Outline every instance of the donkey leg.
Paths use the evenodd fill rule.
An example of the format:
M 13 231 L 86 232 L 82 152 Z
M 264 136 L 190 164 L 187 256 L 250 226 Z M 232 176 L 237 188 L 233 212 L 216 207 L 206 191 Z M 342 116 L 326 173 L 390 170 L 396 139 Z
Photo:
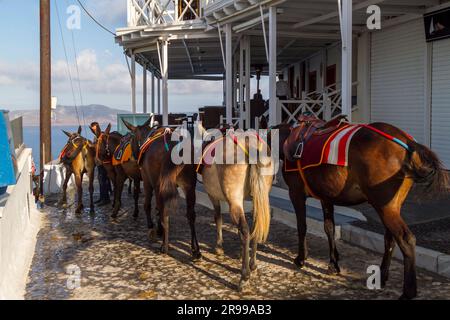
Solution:
M 191 244 L 192 256 L 194 261 L 199 260 L 201 256 L 200 250 L 196 234 L 195 223 L 196 216 L 195 209 L 196 196 L 195 193 L 195 187 L 188 187 L 183 190 L 186 196 L 187 216 L 191 232 Z
M 162 215 L 160 219 L 161 220 L 163 241 L 160 249 L 161 253 L 166 254 L 168 253 L 169 247 L 169 211 L 167 207 L 163 205 L 163 209 L 161 213 Z
M 249 281 L 250 277 L 249 254 L 250 235 L 248 226 L 243 209 L 238 207 L 238 208 L 235 207 L 230 210 L 233 218 L 239 221 L 238 225 L 240 233 L 241 242 L 242 250 L 242 260 L 241 279 L 238 288 L 239 291 L 243 291 Z
M 94 200 L 93 196 L 94 190 L 94 176 L 95 170 L 94 168 L 88 173 L 89 183 L 89 187 L 90 205 L 90 213 L 94 213 L 95 212 L 94 207 Z
M 257 248 L 258 242 L 253 239 L 251 242 L 252 251 L 251 255 L 250 264 L 250 269 L 251 271 L 255 271 L 257 268 Z
M 335 237 L 335 230 L 334 211 L 334 207 L 332 203 L 322 201 L 322 206 L 324 217 L 324 230 L 326 234 L 328 239 L 329 249 L 329 253 L 330 261 L 328 267 L 328 271 L 333 274 L 337 274 L 340 273 L 340 268 L 338 264 L 339 256 L 336 246 Z
M 132 194 L 132 179 L 129 179 L 128 182 L 128 194 L 132 195 L 130 194 Z M 134 182 L 136 182 L 135 179 Z M 136 185 L 135 186 L 136 188 Z
M 81 213 L 82 209 L 83 209 L 82 196 L 82 184 L 83 174 L 77 173 L 75 175 L 75 179 L 77 190 L 77 207 L 75 211 L 75 213 Z
M 215 253 L 218 255 L 222 255 L 224 254 L 223 245 L 223 241 L 222 228 L 223 220 L 221 211 L 220 202 L 211 197 L 209 197 L 213 205 L 215 213 L 214 218 L 216 226 L 216 238 Z
M 308 252 L 306 240 L 306 233 L 307 229 L 306 220 L 306 199 L 303 193 L 298 193 L 294 188 L 290 188 L 289 193 L 290 198 L 295 210 L 297 223 L 298 241 L 298 254 L 294 261 L 295 265 L 300 268 L 304 267 Z
M 115 197 L 114 195 L 115 200 L 113 212 L 111 216 L 112 218 L 116 218 L 121 207 L 121 198 L 124 185 L 126 178 L 123 174 L 116 173 L 115 192 Z
M 163 233 L 164 233 L 162 221 L 163 218 L 164 204 L 162 201 L 161 197 L 159 195 L 159 189 L 158 185 L 156 185 L 154 191 L 155 189 L 155 196 L 156 194 L 155 201 L 156 199 L 157 219 L 157 233 L 158 237 L 163 237 Z
M 386 207 L 381 210 L 381 218 L 386 228 L 390 231 L 398 245 L 403 255 L 404 267 L 404 278 L 403 293 L 400 299 L 412 299 L 417 296 L 417 286 L 415 260 L 415 251 L 416 241 L 415 237 L 409 229 L 400 215 L 400 207 Z
M 138 217 L 139 211 L 139 205 L 138 205 L 140 189 L 140 179 L 138 178 L 136 179 L 134 179 L 134 210 L 133 217 L 136 218 Z
M 393 252 L 395 248 L 395 240 L 391 232 L 387 229 L 386 229 L 384 237 L 385 249 L 381 266 L 381 286 L 384 287 L 389 277 L 389 270 L 393 253 Z
M 150 241 L 155 241 L 156 237 L 156 230 L 154 227 L 154 225 L 151 214 L 152 206 L 153 188 L 148 180 L 144 178 L 143 180 L 144 194 L 144 211 L 146 216 L 148 232 L 148 237 Z
M 62 188 L 63 193 L 59 205 L 64 206 L 68 205 L 67 204 L 67 186 L 72 174 L 72 171 L 68 169 L 66 169 L 65 179 L 64 180 Z

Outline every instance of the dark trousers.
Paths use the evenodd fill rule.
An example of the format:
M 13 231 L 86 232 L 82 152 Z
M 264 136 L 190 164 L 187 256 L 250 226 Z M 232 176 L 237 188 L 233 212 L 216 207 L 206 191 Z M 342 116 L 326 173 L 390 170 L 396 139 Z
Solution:
M 108 177 L 106 169 L 102 166 L 98 166 L 98 178 L 100 189 L 100 199 L 103 200 L 110 200 L 109 195 L 112 190 L 111 187 L 110 179 Z

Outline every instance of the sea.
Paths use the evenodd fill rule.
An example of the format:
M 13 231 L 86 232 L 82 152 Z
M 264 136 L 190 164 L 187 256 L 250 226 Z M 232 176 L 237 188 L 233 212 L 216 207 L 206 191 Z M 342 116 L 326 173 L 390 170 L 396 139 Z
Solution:
M 32 153 L 35 164 L 38 171 L 39 171 L 39 158 L 40 150 L 39 146 L 40 136 L 40 130 L 39 126 L 23 126 L 23 136 L 24 142 L 27 147 L 32 148 Z M 51 130 L 52 152 L 52 159 L 56 159 L 68 140 L 68 137 L 61 131 L 64 130 L 70 132 L 75 132 L 78 130 L 78 126 L 52 126 Z M 81 135 L 93 141 L 94 136 L 88 127 L 83 126 Z M 115 130 L 114 126 L 111 130 Z

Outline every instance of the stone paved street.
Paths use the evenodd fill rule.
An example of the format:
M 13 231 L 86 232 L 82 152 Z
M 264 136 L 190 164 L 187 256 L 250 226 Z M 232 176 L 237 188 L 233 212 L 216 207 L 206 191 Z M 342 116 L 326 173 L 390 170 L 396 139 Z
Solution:
M 341 256 L 341 274 L 336 276 L 327 274 L 328 249 L 327 240 L 308 235 L 310 255 L 306 268 L 298 271 L 292 263 L 296 250 L 296 231 L 277 222 L 272 222 L 269 240 L 259 251 L 259 269 L 252 275 L 250 288 L 242 293 L 235 291 L 240 277 L 239 241 L 236 230 L 229 223 L 229 217 L 225 214 L 224 239 L 225 256 L 221 257 L 212 252 L 215 241 L 215 228 L 212 210 L 197 206 L 197 231 L 203 256 L 201 261 L 192 264 L 190 257 L 190 235 L 184 212 L 184 204 L 180 202 L 178 211 L 171 214 L 170 253 L 167 257 L 159 253 L 159 243 L 151 243 L 147 240 L 145 219 L 142 208 L 138 220 L 132 218 L 132 199 L 124 191 L 122 212 L 117 221 L 109 219 L 110 206 L 97 209 L 92 217 L 87 210 L 80 216 L 75 215 L 73 206 L 64 211 L 48 205 L 43 216 L 43 227 L 38 236 L 36 251 L 28 280 L 26 298 L 31 299 L 397 299 L 401 292 L 403 267 L 395 260 L 392 265 L 390 281 L 385 289 L 373 292 L 366 288 L 366 270 L 369 265 L 381 263 L 381 256 L 339 241 L 338 246 Z M 419 299 L 450 298 L 450 280 L 422 271 L 418 271 Z M 68 288 L 67 283 L 71 284 L 66 268 L 71 265 L 77 266 L 81 272 L 81 287 L 72 290 Z M 57 199 L 48 199 L 52 204 Z

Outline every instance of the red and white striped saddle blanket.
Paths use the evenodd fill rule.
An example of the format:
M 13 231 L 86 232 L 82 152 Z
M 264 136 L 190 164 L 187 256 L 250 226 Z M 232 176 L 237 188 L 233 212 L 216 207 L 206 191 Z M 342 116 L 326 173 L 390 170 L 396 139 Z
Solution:
M 285 160 L 285 171 L 298 171 L 299 167 L 303 169 L 319 166 L 323 164 L 327 164 L 341 166 L 348 166 L 348 162 L 349 146 L 353 137 L 362 127 L 361 125 L 343 123 L 334 130 L 326 133 L 314 135 L 314 134 L 304 143 L 301 157 L 295 161 Z

